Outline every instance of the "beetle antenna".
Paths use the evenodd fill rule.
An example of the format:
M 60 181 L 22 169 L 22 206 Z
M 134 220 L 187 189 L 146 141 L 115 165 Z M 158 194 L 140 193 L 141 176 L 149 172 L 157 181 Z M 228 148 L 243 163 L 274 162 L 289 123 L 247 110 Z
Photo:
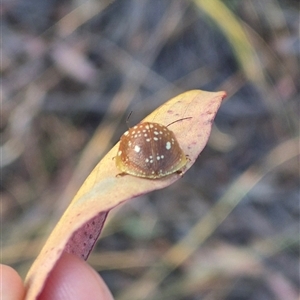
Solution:
M 183 118 L 176 120 L 172 122 L 165 126 L 167 127 L 177 122 L 188 119 L 191 119 L 193 117 L 186 117 L 184 118 Z
M 130 127 L 129 124 L 129 120 L 133 112 L 134 111 L 130 111 L 130 112 L 127 117 L 126 119 L 126 123 L 129 130 Z

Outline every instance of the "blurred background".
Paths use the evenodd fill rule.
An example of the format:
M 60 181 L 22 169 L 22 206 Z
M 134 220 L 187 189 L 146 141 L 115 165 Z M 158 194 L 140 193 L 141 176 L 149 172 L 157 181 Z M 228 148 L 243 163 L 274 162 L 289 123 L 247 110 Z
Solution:
M 101 274 L 117 300 L 133 299 L 238 300 L 296 300 L 299 294 L 299 79 L 300 40 L 299 35 L 299 2 L 295 0 L 238 1 L 202 0 L 121 0 L 110 1 L 84 0 L 2 0 L 2 20 L 1 71 L 2 75 L 1 138 L 1 261 L 15 268 L 23 278 L 45 241 L 85 178 L 126 129 L 126 117 L 132 109 L 130 124 L 134 125 L 154 109 L 177 94 L 192 89 L 215 91 L 226 90 L 228 95 L 218 113 L 209 142 L 194 165 L 184 177 L 168 188 L 136 198 L 111 211 L 102 235 L 88 261 Z M 137 296 L 135 287 L 145 282 L 152 286 L 152 292 Z

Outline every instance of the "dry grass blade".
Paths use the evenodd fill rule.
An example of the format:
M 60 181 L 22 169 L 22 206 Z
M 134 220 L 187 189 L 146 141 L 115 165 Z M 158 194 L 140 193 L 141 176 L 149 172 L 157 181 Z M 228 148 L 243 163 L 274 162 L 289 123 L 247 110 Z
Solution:
M 116 177 L 119 172 L 115 166 L 114 158 L 118 148 L 118 143 L 99 163 L 91 173 L 82 186 L 50 236 L 40 254 L 29 271 L 26 280 L 27 295 L 26 299 L 35 299 L 42 290 L 48 276 L 63 251 L 69 252 L 86 259 L 91 251 L 103 227 L 106 216 L 110 209 L 127 200 L 145 193 L 168 186 L 180 178 L 180 174 L 174 174 L 159 180 L 150 180 L 130 176 Z M 194 90 L 182 94 L 170 100 L 146 117 L 144 121 L 156 122 L 166 125 L 185 117 L 190 118 L 172 124 L 172 129 L 184 153 L 189 156 L 190 160 L 184 172 L 190 168 L 206 144 L 211 131 L 211 127 L 217 111 L 226 93 L 221 91 L 216 93 Z
M 212 18 L 223 32 L 232 46 L 235 53 L 236 57 L 240 64 L 247 78 L 252 81 L 260 84 L 261 81 L 264 81 L 264 76 L 263 71 L 255 53 L 255 49 L 253 47 L 242 26 L 240 21 L 236 17 L 227 7 L 222 1 L 216 0 L 211 1 L 195 0 L 195 4 L 199 6 L 210 18 Z

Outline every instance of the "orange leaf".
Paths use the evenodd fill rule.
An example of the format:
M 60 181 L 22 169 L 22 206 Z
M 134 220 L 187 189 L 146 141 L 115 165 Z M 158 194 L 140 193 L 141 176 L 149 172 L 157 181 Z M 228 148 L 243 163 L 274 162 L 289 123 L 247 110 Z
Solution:
M 125 201 L 145 193 L 168 186 L 180 178 L 182 174 L 175 173 L 161 179 L 152 180 L 128 175 L 116 177 L 119 172 L 113 159 L 116 155 L 118 148 L 118 143 L 111 150 L 98 164 L 88 177 L 74 198 L 48 239 L 41 252 L 33 264 L 27 275 L 25 282 L 27 292 L 26 299 L 35 299 L 40 294 L 47 278 L 63 251 L 70 252 L 86 260 L 100 234 L 109 210 Z M 205 146 L 210 134 L 212 123 L 223 98 L 227 96 L 225 92 L 209 92 L 198 90 L 193 90 L 179 95 L 165 103 L 143 120 L 167 125 L 182 118 L 191 117 L 170 125 L 170 129 L 174 132 L 181 148 L 190 159 L 183 173 L 189 169 Z

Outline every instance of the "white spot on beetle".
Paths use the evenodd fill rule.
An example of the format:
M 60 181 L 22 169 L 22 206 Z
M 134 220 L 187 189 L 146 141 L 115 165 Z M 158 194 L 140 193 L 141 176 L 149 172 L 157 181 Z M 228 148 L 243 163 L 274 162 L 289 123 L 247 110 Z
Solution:
M 134 151 L 138 153 L 139 153 L 141 149 L 137 144 L 134 148 Z
M 166 144 L 166 149 L 169 150 L 171 149 L 171 143 L 168 141 Z

